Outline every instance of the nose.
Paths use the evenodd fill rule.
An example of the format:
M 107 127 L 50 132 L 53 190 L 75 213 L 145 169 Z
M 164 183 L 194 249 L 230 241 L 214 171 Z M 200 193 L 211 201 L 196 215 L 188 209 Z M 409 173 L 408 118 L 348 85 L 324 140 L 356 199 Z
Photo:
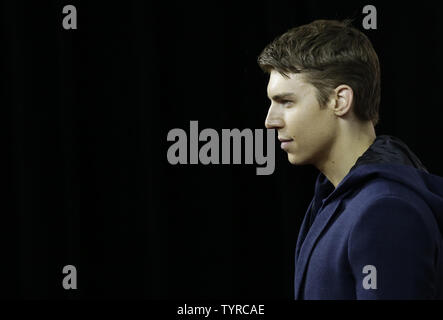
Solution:
M 282 118 L 280 113 L 278 113 L 275 107 L 272 103 L 269 109 L 267 116 L 265 120 L 265 127 L 268 129 L 278 129 L 283 127 L 284 126 L 284 122 Z

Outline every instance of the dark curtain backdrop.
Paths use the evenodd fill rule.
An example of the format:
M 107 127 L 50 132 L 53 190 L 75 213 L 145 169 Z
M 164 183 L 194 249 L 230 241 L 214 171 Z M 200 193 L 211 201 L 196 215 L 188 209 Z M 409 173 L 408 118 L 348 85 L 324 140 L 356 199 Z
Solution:
M 296 167 L 289 164 L 285 153 L 276 145 L 276 170 L 271 176 L 256 176 L 255 165 L 170 165 L 167 160 L 167 132 L 176 127 L 189 132 L 189 120 L 199 120 L 199 128 L 262 129 L 269 104 L 266 95 L 267 76 L 256 65 L 256 58 L 267 43 L 290 28 L 322 18 L 331 19 L 355 18 L 354 25 L 368 35 L 379 55 L 382 71 L 382 100 L 377 134 L 391 134 L 403 139 L 433 173 L 443 175 L 443 156 L 441 152 L 443 24 L 437 5 L 430 2 L 389 4 L 376 2 L 308 1 L 221 2 L 161 1 L 9 1 L 1 3 L 2 35 L 2 109 L 7 120 L 4 179 L 7 183 L 1 222 L 1 296 L 8 298 L 50 298 L 73 299 L 93 298 L 204 299 L 293 299 L 294 251 L 299 227 L 312 196 L 317 169 L 309 166 Z M 62 267 L 69 264 L 77 267 L 79 289 L 67 291 L 62 288 Z M 362 8 L 367 3 L 377 7 L 378 30 L 362 30 Z M 78 15 L 78 30 L 64 30 L 62 8 L 68 4 L 76 5 Z

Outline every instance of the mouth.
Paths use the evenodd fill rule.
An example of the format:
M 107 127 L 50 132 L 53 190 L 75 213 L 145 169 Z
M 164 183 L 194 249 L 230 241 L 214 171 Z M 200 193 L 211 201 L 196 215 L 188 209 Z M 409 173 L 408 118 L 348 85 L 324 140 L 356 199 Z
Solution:
M 281 149 L 286 149 L 293 140 L 294 139 L 282 138 L 279 137 L 278 139 L 281 143 Z

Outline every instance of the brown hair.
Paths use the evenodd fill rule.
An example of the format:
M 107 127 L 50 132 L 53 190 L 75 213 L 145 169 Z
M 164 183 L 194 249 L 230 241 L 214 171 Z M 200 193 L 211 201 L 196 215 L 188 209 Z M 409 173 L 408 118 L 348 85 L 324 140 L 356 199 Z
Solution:
M 321 106 L 325 106 L 333 90 L 340 84 L 348 84 L 354 91 L 354 112 L 358 119 L 365 121 L 371 120 L 374 126 L 378 123 L 379 117 L 378 113 L 380 100 L 380 69 L 378 57 L 370 41 L 363 33 L 351 26 L 351 20 L 338 21 L 334 20 L 316 20 L 309 24 L 293 28 L 277 38 L 265 48 L 258 58 L 258 63 L 263 70 L 267 72 L 275 70 L 287 77 L 287 73 L 303 73 L 306 80 L 317 88 L 317 98 Z

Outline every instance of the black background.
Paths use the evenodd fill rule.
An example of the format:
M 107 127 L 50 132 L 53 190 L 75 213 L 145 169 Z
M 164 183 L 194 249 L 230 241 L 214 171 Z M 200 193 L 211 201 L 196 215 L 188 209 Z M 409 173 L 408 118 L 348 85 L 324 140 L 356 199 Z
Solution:
M 3 173 L 8 185 L 0 226 L 1 260 L 1 297 L 80 299 L 84 298 L 215 299 L 293 299 L 294 250 L 299 226 L 313 194 L 316 169 L 310 166 L 296 167 L 289 164 L 285 153 L 276 145 L 276 167 L 273 175 L 256 176 L 256 165 L 170 165 L 165 157 L 170 143 L 165 140 L 169 130 L 180 127 L 189 133 L 189 120 L 199 120 L 199 128 L 263 129 L 268 103 L 266 96 L 267 77 L 256 64 L 256 58 L 267 43 L 290 28 L 322 18 L 335 19 L 354 18 L 354 25 L 368 35 L 379 55 L 382 72 L 382 99 L 377 134 L 392 134 L 406 142 L 433 174 L 443 175 L 441 146 L 442 94 L 442 52 L 443 22 L 436 4 L 423 2 L 415 4 L 397 3 L 325 1 L 206 2 L 172 1 L 2 1 L 2 110 L 10 125 L 5 127 L 7 164 Z M 65 291 L 62 286 L 62 267 L 68 264 L 76 265 L 78 274 L 78 290 Z M 362 9 L 366 3 L 377 7 L 378 30 L 362 30 Z M 78 30 L 64 30 L 62 8 L 68 4 L 76 5 L 78 15 Z

